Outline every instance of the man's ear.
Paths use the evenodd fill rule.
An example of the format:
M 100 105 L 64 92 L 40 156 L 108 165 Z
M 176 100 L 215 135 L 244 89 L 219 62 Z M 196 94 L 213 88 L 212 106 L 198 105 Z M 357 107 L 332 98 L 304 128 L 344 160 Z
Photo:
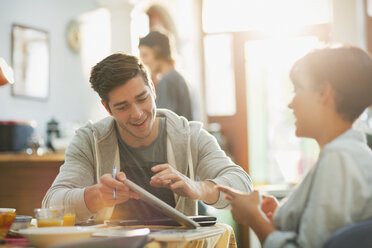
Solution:
M 102 100 L 101 99 L 101 104 L 105 107 L 106 111 L 112 116 L 112 114 L 109 107 L 107 106 L 106 105 L 104 101 Z

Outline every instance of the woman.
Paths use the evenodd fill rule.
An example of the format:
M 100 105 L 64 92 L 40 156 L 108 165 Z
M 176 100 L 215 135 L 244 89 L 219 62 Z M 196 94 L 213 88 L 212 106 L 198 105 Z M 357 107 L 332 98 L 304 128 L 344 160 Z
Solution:
M 293 65 L 290 76 L 296 93 L 288 107 L 293 110 L 296 121 L 296 137 L 309 137 L 316 140 L 321 150 L 319 158 L 315 166 L 311 169 L 302 182 L 280 206 L 274 197 L 261 196 L 257 190 L 250 194 L 242 193 L 224 186 L 216 186 L 221 191 L 226 193 L 226 199 L 230 200 L 234 219 L 243 224 L 249 225 L 255 232 L 264 247 L 321 247 L 333 232 L 345 225 L 367 219 L 372 218 L 372 150 L 367 146 L 364 134 L 358 132 L 352 129 L 352 124 L 365 109 L 372 104 L 372 60 L 370 56 L 359 48 L 343 46 L 317 49 L 306 55 Z

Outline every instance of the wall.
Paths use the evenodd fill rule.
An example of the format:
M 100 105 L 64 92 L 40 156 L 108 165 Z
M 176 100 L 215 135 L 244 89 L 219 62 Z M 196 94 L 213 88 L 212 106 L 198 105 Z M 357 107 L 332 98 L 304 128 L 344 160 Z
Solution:
M 32 100 L 24 98 L 15 97 L 11 95 L 11 86 L 7 85 L 0 88 L 0 120 L 35 120 L 37 124 L 36 132 L 45 139 L 46 135 L 46 123 L 53 117 L 60 122 L 62 127 L 71 135 L 73 131 L 71 127 L 73 123 L 82 124 L 89 120 L 96 121 L 107 115 L 104 109 L 99 102 L 99 98 L 89 85 L 89 68 L 105 56 L 112 52 L 122 51 L 135 53 L 136 47 L 131 47 L 130 27 L 132 12 L 138 6 L 145 8 L 153 4 L 161 5 L 170 13 L 178 33 L 178 55 L 177 66 L 195 90 L 197 97 L 203 97 L 201 85 L 201 62 L 200 33 L 198 33 L 198 13 L 196 9 L 198 0 L 181 0 L 177 1 L 161 0 L 138 1 L 133 3 L 128 0 L 81 0 L 77 1 L 71 0 L 1 0 L 0 5 L 0 55 L 11 65 L 11 25 L 15 23 L 46 30 L 50 35 L 50 87 L 48 100 L 44 101 Z M 95 11 L 101 7 L 106 8 L 109 12 L 109 26 L 100 33 L 97 29 L 89 41 L 95 43 L 89 51 L 84 46 L 79 54 L 72 52 L 66 41 L 66 29 L 69 22 L 73 19 L 92 21 L 86 14 Z M 109 35 L 110 47 L 97 43 L 103 32 Z M 203 119 L 203 105 L 199 98 L 200 119 Z M 91 63 L 84 63 L 88 58 Z
M 361 47 L 362 49 L 366 49 L 366 21 L 364 13 L 364 9 L 363 0 L 329 0 L 332 6 L 331 11 L 332 20 L 331 23 L 331 42 L 338 43 L 343 43 L 347 44 Z
M 11 65 L 11 25 L 15 23 L 42 29 L 48 31 L 50 36 L 50 87 L 48 100 L 44 101 L 32 100 L 24 98 L 15 97 L 11 95 L 11 89 L 10 84 L 0 88 L 0 120 L 35 120 L 37 124 L 36 132 L 44 138 L 46 134 L 46 123 L 53 117 L 62 124 L 62 126 L 69 127 L 73 123 L 77 122 L 81 123 L 90 120 L 94 121 L 102 118 L 106 113 L 99 103 L 99 99 L 95 92 L 90 88 L 87 76 L 83 74 L 82 65 L 82 59 L 80 54 L 73 53 L 68 46 L 66 40 L 66 27 L 70 20 L 78 18 L 81 15 L 93 11 L 99 7 L 96 0 L 81 0 L 77 1 L 71 0 L 31 0 L 1 0 L 0 5 L 0 55 Z

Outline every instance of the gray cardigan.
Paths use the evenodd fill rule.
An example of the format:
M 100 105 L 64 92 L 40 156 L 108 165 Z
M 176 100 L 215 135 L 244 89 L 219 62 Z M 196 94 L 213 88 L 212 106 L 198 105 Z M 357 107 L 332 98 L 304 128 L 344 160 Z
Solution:
M 120 164 L 118 144 L 114 124 L 114 118 L 109 116 L 94 124 L 90 123 L 78 130 L 72 141 L 66 150 L 65 163 L 61 166 L 60 171 L 44 198 L 42 203 L 43 207 L 59 205 L 73 205 L 75 209 L 77 220 L 83 220 L 94 216 L 98 219 L 105 219 L 110 218 L 113 208 L 105 208 L 97 213 L 91 213 L 84 202 L 84 191 L 86 187 L 96 184 L 100 177 L 106 173 L 112 173 L 113 165 Z M 185 119 L 166 109 L 157 109 L 157 116 L 163 116 L 167 118 L 167 149 L 168 163 L 184 174 L 195 180 L 210 180 L 218 184 L 226 185 L 245 192 L 252 192 L 252 183 L 250 178 L 241 167 L 232 162 L 220 148 L 215 138 L 202 128 L 202 122 L 189 122 Z M 187 198 L 175 195 L 176 209 L 187 215 L 197 215 L 197 202 Z M 221 195 L 219 199 L 213 206 L 217 208 L 224 208 L 228 206 L 228 202 Z

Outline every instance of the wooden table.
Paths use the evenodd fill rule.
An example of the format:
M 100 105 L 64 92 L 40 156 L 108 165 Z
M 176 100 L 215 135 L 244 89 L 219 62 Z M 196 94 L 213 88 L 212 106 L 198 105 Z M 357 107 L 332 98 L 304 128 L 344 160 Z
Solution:
M 41 207 L 42 199 L 54 180 L 59 171 L 59 167 L 64 163 L 64 154 L 46 154 L 41 156 L 24 154 L 10 153 L 0 153 L 0 207 L 16 208 L 17 215 L 28 215 L 33 216 L 33 209 Z

